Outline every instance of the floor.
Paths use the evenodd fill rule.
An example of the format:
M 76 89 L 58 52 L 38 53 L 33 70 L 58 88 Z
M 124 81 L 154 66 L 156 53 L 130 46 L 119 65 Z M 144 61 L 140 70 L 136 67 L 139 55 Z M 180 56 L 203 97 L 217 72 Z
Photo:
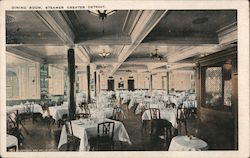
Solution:
M 114 150 L 121 151 L 164 151 L 168 150 L 170 140 L 167 141 L 163 139 L 157 139 L 151 140 L 150 137 L 149 131 L 148 131 L 142 135 L 141 130 L 142 123 L 139 115 L 135 115 L 134 109 L 127 110 L 125 103 L 122 107 L 125 113 L 126 117 L 123 123 L 130 137 L 132 144 L 123 143 L 121 147 L 121 144 L 117 142 Z M 27 120 L 24 125 L 27 128 L 28 132 L 27 134 L 22 128 L 22 133 L 24 136 L 23 144 L 19 147 L 19 151 L 58 151 L 57 146 L 60 138 L 61 128 L 56 125 L 48 126 L 42 118 L 38 118 L 37 122 L 32 123 L 32 120 Z M 190 117 L 187 121 L 188 133 L 194 136 L 197 128 L 197 120 L 195 117 Z M 66 145 L 60 148 L 60 152 L 66 150 Z M 184 131 L 184 129 L 181 130 Z

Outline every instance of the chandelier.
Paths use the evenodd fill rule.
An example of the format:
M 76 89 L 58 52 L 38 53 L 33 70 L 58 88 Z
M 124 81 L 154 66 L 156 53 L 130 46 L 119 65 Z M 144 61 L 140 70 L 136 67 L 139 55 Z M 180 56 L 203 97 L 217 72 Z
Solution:
M 104 58 L 105 58 L 111 54 L 110 52 L 106 52 L 104 48 L 103 51 L 104 52 L 99 53 L 99 56 L 103 57 Z
M 158 54 L 158 49 L 156 47 L 155 52 L 156 53 L 151 53 L 150 56 L 152 59 L 156 59 L 161 60 L 163 59 L 163 55 Z
M 115 13 L 117 11 L 115 10 L 88 10 L 89 13 L 98 17 L 99 17 L 99 19 L 103 20 L 109 16 Z
M 109 16 L 110 16 L 116 12 L 118 10 L 88 10 L 89 13 L 95 16 L 99 17 L 99 19 L 101 19 L 103 24 L 103 28 L 102 32 L 104 35 L 104 20 Z

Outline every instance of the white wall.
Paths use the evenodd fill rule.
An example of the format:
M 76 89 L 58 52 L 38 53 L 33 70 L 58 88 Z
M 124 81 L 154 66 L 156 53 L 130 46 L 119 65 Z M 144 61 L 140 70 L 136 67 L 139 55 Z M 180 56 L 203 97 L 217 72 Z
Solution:
M 40 64 L 36 62 L 34 62 L 20 58 L 11 56 L 9 59 L 7 54 L 7 61 L 6 70 L 8 71 L 12 71 L 16 72 L 18 80 L 18 96 L 11 98 L 7 97 L 7 100 L 13 100 L 32 99 L 40 99 Z
M 49 94 L 54 95 L 64 95 L 64 71 L 55 67 L 49 66 L 48 68 L 49 76 L 51 76 L 51 77 L 48 81 L 48 90 Z
M 169 86 L 170 84 L 170 89 L 173 88 L 176 90 L 182 91 L 185 90 L 189 90 L 195 87 L 192 87 L 192 77 L 190 76 L 194 75 L 194 71 L 174 70 L 176 71 L 172 71 L 169 76 L 170 77 L 170 81 Z
M 150 87 L 150 74 L 140 73 L 136 74 L 130 75 L 114 75 L 112 79 L 114 79 L 114 82 L 115 90 L 118 90 L 118 83 L 123 80 L 124 86 L 123 90 L 128 88 L 128 87 L 127 83 L 129 79 L 134 79 L 135 89 L 149 89 Z M 192 71 L 177 70 L 170 73 L 169 74 L 170 79 L 169 83 L 170 89 L 173 88 L 176 90 L 188 90 L 192 88 L 192 83 L 191 76 L 195 73 Z M 163 89 L 167 89 L 167 77 L 166 79 L 167 73 L 165 72 L 163 73 L 159 73 L 152 75 L 152 89 L 155 90 Z M 107 81 L 109 78 L 105 76 L 100 74 L 100 89 L 103 90 L 107 90 L 108 86 Z M 85 79 L 83 84 L 87 84 L 86 77 Z M 130 77 L 128 76 L 133 76 L 133 78 L 128 78 Z M 97 87 L 98 85 L 98 77 L 97 79 Z M 86 76 L 85 74 L 83 78 Z

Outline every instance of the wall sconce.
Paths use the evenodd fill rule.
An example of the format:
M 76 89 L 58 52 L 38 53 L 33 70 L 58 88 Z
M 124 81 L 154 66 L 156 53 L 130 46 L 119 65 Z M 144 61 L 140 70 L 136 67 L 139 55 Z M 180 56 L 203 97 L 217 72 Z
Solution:
M 227 60 L 223 66 L 223 69 L 227 71 L 231 71 L 232 69 L 232 62 L 230 58 L 229 60 Z
M 35 82 L 35 77 L 33 77 L 32 82 L 33 86 Z
M 226 61 L 224 65 L 223 63 L 223 70 L 224 80 L 230 80 L 231 79 L 232 69 L 232 60 L 230 59 Z

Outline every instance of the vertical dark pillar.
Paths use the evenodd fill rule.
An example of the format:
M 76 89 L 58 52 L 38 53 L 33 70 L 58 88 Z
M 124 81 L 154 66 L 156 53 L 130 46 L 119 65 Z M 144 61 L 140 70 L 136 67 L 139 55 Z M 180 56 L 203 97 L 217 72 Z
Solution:
M 98 83 L 99 89 L 99 93 L 100 95 L 101 88 L 100 84 L 101 86 L 100 79 L 100 74 L 98 74 Z
M 151 92 L 153 88 L 152 85 L 152 74 L 150 74 L 150 90 Z
M 167 72 L 167 78 L 166 76 L 167 82 L 166 81 L 167 84 L 167 94 L 169 94 L 169 72 Z
M 94 88 L 95 96 L 97 96 L 97 79 L 96 70 L 94 73 Z
M 87 85 L 88 83 L 87 88 L 87 98 L 88 96 L 87 101 L 89 104 L 91 101 L 90 88 L 90 67 L 88 64 L 86 68 L 87 80 Z
M 76 107 L 75 96 L 75 60 L 74 49 L 70 48 L 69 50 L 68 48 L 68 68 L 69 84 L 69 99 L 68 103 L 69 119 L 72 120 L 75 118 Z

